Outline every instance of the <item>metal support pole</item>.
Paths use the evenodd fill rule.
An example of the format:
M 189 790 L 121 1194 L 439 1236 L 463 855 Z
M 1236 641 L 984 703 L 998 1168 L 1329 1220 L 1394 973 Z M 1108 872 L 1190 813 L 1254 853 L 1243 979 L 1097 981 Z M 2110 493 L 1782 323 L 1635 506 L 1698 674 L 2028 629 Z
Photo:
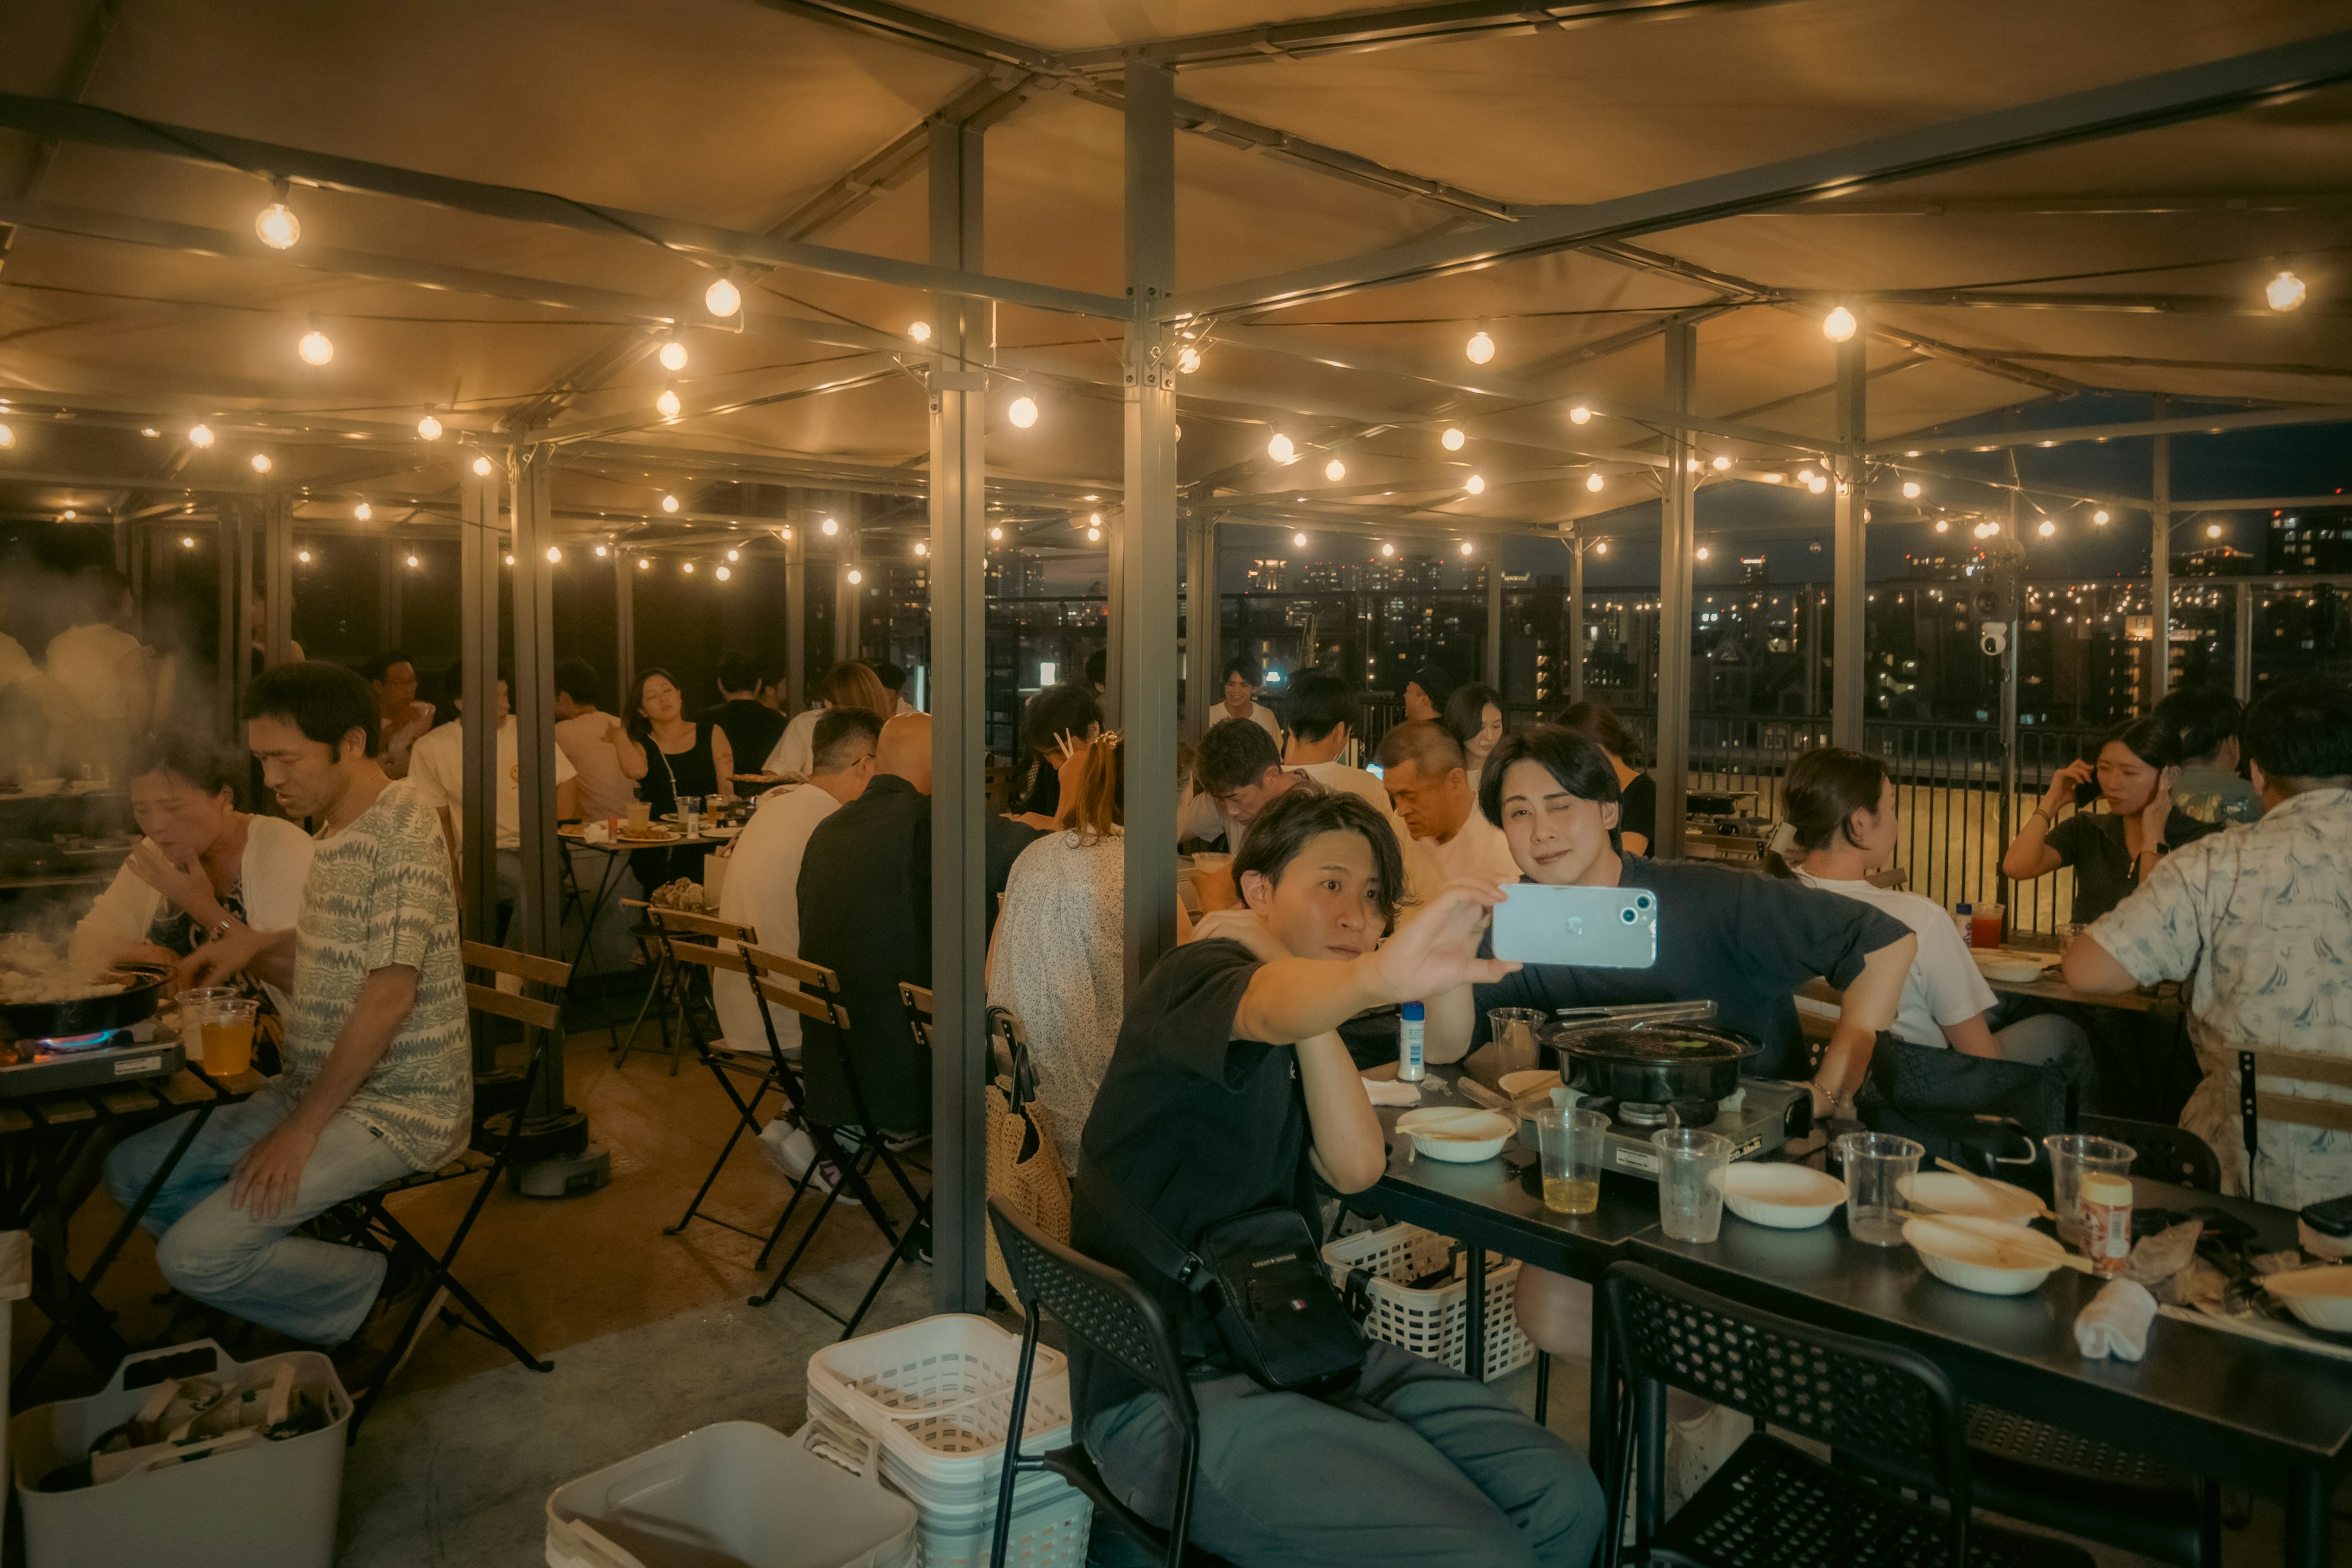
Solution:
M 376 645 L 379 649 L 392 649 L 401 647 L 403 640 L 404 599 L 401 563 L 402 552 L 394 537 L 385 535 L 378 539 L 378 622 Z
M 282 492 L 271 494 L 264 503 L 264 667 L 270 668 L 288 661 L 291 656 L 292 636 L 294 553 L 291 498 Z
M 1183 697 L 1185 739 L 1196 748 L 1208 725 L 1208 714 L 1220 697 L 1218 671 L 1221 661 L 1220 601 L 1217 578 L 1217 521 L 1214 516 L 1195 512 L 1183 524 L 1185 607 Z
M 635 628 L 635 584 L 637 574 L 636 561 L 617 549 L 613 553 L 615 629 L 614 712 L 625 714 L 635 687 L 636 654 Z
M 459 450 L 461 505 L 460 552 L 460 656 L 462 666 L 463 798 L 457 822 L 461 859 L 460 907 L 463 934 L 470 940 L 497 942 L 496 819 L 497 800 L 495 714 L 499 639 L 499 586 L 505 542 L 499 515 L 500 468 L 492 460 L 486 475 L 474 471 L 475 453 Z M 487 1061 L 478 1041 L 477 1070 L 495 1070 L 495 1057 Z
M 1584 668 L 1587 644 L 1584 577 L 1585 542 L 1580 534 L 1571 534 L 1567 541 L 1570 556 L 1568 592 L 1566 647 L 1562 651 L 1566 685 L 1566 703 L 1571 705 L 1584 700 Z
M 1483 679 L 1486 684 L 1500 694 L 1503 685 L 1504 622 L 1506 612 L 1504 575 L 1499 548 L 1497 544 L 1486 563 L 1486 632 L 1485 640 Z
M 2170 436 L 2159 435 L 2153 438 L 2152 532 L 2150 589 L 2152 650 L 2149 707 L 2163 699 L 2168 689 L 2169 671 L 2170 583 L 2169 542 L 2172 528 Z M 2155 401 L 2155 417 L 2166 417 L 2168 400 L 2160 395 Z
M 1125 68 L 1125 199 L 1128 291 L 1133 313 L 1126 331 L 1124 363 L 1124 535 L 1120 571 L 1111 589 L 1118 609 L 1119 707 L 1126 760 L 1125 988 L 1130 1001 L 1157 959 L 1175 946 L 1176 897 L 1177 588 L 1175 371 L 1169 328 L 1156 319 L 1174 285 L 1174 84 L 1171 71 L 1133 58 Z M 1216 604 L 1213 572 L 1204 580 L 1203 608 Z
M 253 613 L 259 526 L 249 501 L 223 498 L 224 520 L 229 520 L 225 538 L 223 570 L 231 582 L 224 599 L 230 615 L 230 656 L 224 660 L 223 677 L 233 691 L 233 714 L 241 726 L 245 713 L 245 694 L 254 673 L 250 654 L 256 627 Z
M 835 554 L 834 637 L 834 662 L 837 663 L 861 658 L 859 615 L 863 593 L 862 584 L 850 582 L 850 574 L 857 568 L 860 551 L 855 497 L 835 498 L 849 504 L 839 509 L 848 515 L 835 515 L 841 526 Z
M 1128 552 L 1134 513 L 1131 510 L 1121 511 L 1107 536 L 1104 582 L 1107 586 L 1105 607 L 1105 684 L 1101 700 L 1104 728 L 1116 731 L 1121 728 L 1126 655 L 1123 630 L 1126 619 L 1120 588 L 1129 569 Z M 1213 628 L 1211 640 L 1213 650 L 1216 637 Z M 1213 614 L 1214 598 L 1213 591 L 1210 601 Z
M 940 1312 L 979 1311 L 984 1303 L 985 1084 L 988 1075 L 983 970 L 987 891 L 985 871 L 985 437 L 987 360 L 992 339 L 992 308 L 969 298 L 941 294 L 933 297 L 934 353 L 930 371 L 930 566 L 933 790 L 931 984 L 937 1046 L 934 1058 L 933 1300 Z M 930 258 L 940 265 L 980 270 L 983 256 L 983 132 L 967 124 L 937 120 L 929 137 Z
M 2252 584 L 2242 582 L 2236 585 L 2233 618 L 2233 693 L 2241 704 L 2252 701 L 2252 688 L 2254 604 Z
M 1835 430 L 1840 447 L 1834 468 L 1832 665 L 1831 744 L 1860 751 L 1864 743 L 1867 566 L 1864 517 L 1867 370 L 1867 333 L 1859 323 L 1852 337 L 1836 347 Z
M 1656 778 L 1659 795 L 1657 857 L 1678 859 L 1684 853 L 1687 805 L 1691 693 L 1693 575 L 1695 563 L 1695 489 L 1687 460 L 1691 445 L 1685 433 L 1673 430 L 1665 434 L 1662 529 L 1656 729 Z M 1696 371 L 1696 331 L 1687 321 L 1669 324 L 1664 331 L 1665 398 L 1669 409 L 1688 414 L 1692 405 Z
M 787 646 L 786 652 L 787 709 L 795 714 L 807 707 L 806 653 L 806 607 L 807 578 L 805 547 L 806 517 L 803 511 L 787 509 L 793 520 L 788 525 L 784 541 L 785 572 L 784 616 Z

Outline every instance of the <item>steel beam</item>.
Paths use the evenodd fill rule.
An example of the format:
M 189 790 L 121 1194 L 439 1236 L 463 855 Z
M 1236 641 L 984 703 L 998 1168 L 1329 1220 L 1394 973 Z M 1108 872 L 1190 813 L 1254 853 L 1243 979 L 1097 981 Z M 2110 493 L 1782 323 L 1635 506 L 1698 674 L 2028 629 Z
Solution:
M 850 583 L 850 572 L 858 569 L 860 555 L 857 497 L 843 496 L 835 498 L 842 526 L 835 558 L 834 600 L 835 663 L 861 659 L 860 612 L 863 596 L 863 584 Z
M 1685 460 L 1691 448 L 1685 433 L 1671 430 L 1666 434 L 1662 511 L 1658 682 L 1655 760 L 1658 789 L 1658 840 L 1652 852 L 1661 858 L 1680 858 L 1684 856 L 1686 828 L 1692 695 L 1692 608 L 1695 563 L 1695 479 Z M 1677 324 L 1664 333 L 1665 398 L 1669 407 L 1686 410 L 1694 400 L 1696 374 L 1696 333 L 1689 324 Z
M 2233 634 L 2232 693 L 2241 704 L 2251 702 L 2254 607 L 2252 583 L 2242 581 L 2235 585 L 2232 624 Z
M 294 553 L 291 500 L 281 491 L 273 493 L 264 501 L 261 513 L 266 532 L 263 553 L 264 579 L 263 647 L 266 668 L 289 661 L 291 658 L 294 593 Z
M 1131 53 L 1171 68 L 1298 59 L 1433 43 L 1570 30 L 1622 20 L 1665 18 L 1745 8 L 1736 0 L 1587 0 L 1580 4 L 1530 5 L 1525 0 L 1456 0 L 1453 3 L 1381 7 L 1297 21 L 1185 35 L 1148 43 L 1064 51 L 1054 58 L 1060 68 L 1088 71 L 1115 71 Z
M 929 400 L 933 794 L 931 984 L 938 1046 L 934 1062 L 933 1300 L 940 1312 L 981 1311 L 984 1302 L 985 1086 L 989 1077 L 983 968 L 988 892 L 985 871 L 985 372 L 993 318 L 971 298 L 942 292 L 932 300 L 934 337 Z M 983 134 L 977 127 L 934 123 L 929 141 L 929 247 L 933 264 L 943 269 L 976 269 L 983 264 Z
M 897 359 L 878 353 L 851 353 L 812 364 L 793 366 L 746 379 L 740 386 L 720 394 L 697 397 L 674 421 L 657 413 L 648 397 L 640 407 L 623 413 L 583 416 L 529 432 L 524 440 L 530 445 L 556 445 L 658 428 L 867 384 L 895 373 Z
M 1119 575 L 1113 589 L 1119 605 L 1119 706 L 1125 750 L 1125 987 L 1131 1003 L 1150 969 L 1175 944 L 1176 742 L 1178 724 L 1176 379 L 1171 333 L 1158 317 L 1173 287 L 1175 258 L 1174 78 L 1165 68 L 1134 60 L 1125 71 L 1125 264 L 1132 313 L 1124 337 L 1124 501 Z
M 1832 465 L 1835 497 L 1832 529 L 1833 623 L 1831 739 L 1833 745 L 1858 752 L 1864 748 L 1866 696 L 1865 686 L 1867 549 L 1864 521 L 1866 507 L 1864 451 L 1867 442 L 1868 337 L 1858 327 L 1852 338 L 1837 345 L 1835 390 L 1838 455 Z
M 795 714 L 808 707 L 806 657 L 807 575 L 804 516 L 796 516 L 788 523 L 784 541 L 785 570 L 784 616 L 786 641 L 786 694 L 788 710 Z M 935 556 L 931 585 L 934 595 L 938 595 L 938 571 Z
M 1512 224 L 1410 242 L 1357 257 L 1175 296 L 1160 313 L 1169 320 L 1293 305 L 1392 283 L 1489 267 L 1504 260 L 1677 228 L 2044 148 L 2147 130 L 2258 105 L 2352 78 L 2352 31 L 2340 31 L 2242 55 L 1601 202 L 1546 210 Z
M 2171 442 L 2169 435 L 2158 435 L 2152 442 L 2150 608 L 2153 633 L 2150 690 L 2154 700 L 2161 701 L 2169 686 L 2170 568 L 2170 538 L 2173 528 Z M 2164 402 L 2160 396 L 2158 402 L 2159 415 Z
M 1013 302 L 1045 310 L 1098 317 L 1124 316 L 1124 302 L 1108 297 L 724 228 L 579 201 L 553 194 L 461 179 L 142 119 L 118 111 L 54 100 L 0 93 L 0 126 L 58 141 L 159 155 L 333 189 L 395 197 L 506 220 L 637 240 L 719 265 L 790 268 L 910 289 Z
M 500 645 L 500 585 L 505 540 L 499 504 L 506 475 L 499 459 L 490 458 L 486 474 L 474 471 L 475 451 L 461 448 L 453 454 L 458 467 L 461 500 L 459 637 L 463 682 L 461 801 L 455 815 L 461 847 L 460 908 L 463 934 L 470 940 L 497 943 L 496 810 L 498 791 L 494 717 Z M 476 1042 L 477 1073 L 497 1071 L 495 1053 L 487 1041 Z
M 1202 507 L 1188 508 L 1183 524 L 1185 602 L 1183 702 L 1185 741 L 1196 748 L 1208 725 L 1210 709 L 1221 697 L 1217 674 L 1221 664 L 1221 598 L 1218 592 L 1217 514 Z
M 2352 423 L 2352 405 L 2286 407 L 2080 426 L 2065 426 L 1937 437 L 1889 438 L 1873 443 L 1868 450 L 1874 456 L 1991 451 L 2021 447 L 2055 447 L 2081 441 L 2101 442 L 2174 435 L 2202 435 L 2313 424 Z
M 1570 557 L 1567 590 L 1567 633 L 1564 655 L 1567 702 L 1571 705 L 1584 700 L 1584 667 L 1586 649 L 1584 568 L 1585 541 L 1580 532 L 1570 531 L 1564 539 Z
M 612 690 L 615 714 L 625 714 L 628 699 L 634 693 L 636 671 L 636 653 L 635 624 L 635 563 L 629 552 L 616 548 L 612 552 L 615 626 L 615 668 Z
M 1499 550 L 1491 551 L 1485 563 L 1486 574 L 1486 633 L 1483 650 L 1482 680 L 1499 694 L 1502 690 L 1504 628 L 1506 604 L 1503 564 Z

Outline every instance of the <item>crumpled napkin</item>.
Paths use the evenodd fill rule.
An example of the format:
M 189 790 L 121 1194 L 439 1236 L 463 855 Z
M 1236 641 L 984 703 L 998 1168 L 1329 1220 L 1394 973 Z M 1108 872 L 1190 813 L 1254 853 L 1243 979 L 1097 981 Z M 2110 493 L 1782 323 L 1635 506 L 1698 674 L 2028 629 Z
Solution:
M 2149 1329 L 2157 1311 L 2157 1300 L 2146 1287 L 2130 1279 L 2116 1279 L 2105 1285 L 2076 1318 L 2074 1333 L 2082 1354 L 2092 1359 L 2114 1358 L 2137 1363 L 2144 1355 Z
M 1421 1100 L 1420 1084 L 1395 1080 L 1378 1080 L 1367 1078 L 1361 1079 L 1371 1103 L 1377 1106 L 1408 1106 L 1419 1104 Z

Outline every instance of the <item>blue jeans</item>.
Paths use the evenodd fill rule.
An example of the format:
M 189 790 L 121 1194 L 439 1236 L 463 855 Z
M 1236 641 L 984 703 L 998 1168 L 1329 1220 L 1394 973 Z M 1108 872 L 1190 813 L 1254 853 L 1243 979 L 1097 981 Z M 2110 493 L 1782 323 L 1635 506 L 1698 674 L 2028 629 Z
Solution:
M 357 1330 L 381 1289 L 386 1260 L 377 1252 L 289 1234 L 331 1207 L 409 1173 L 410 1164 L 370 1128 L 343 1112 L 331 1119 L 304 1167 L 296 1201 L 266 1223 L 231 1205 L 230 1176 L 243 1154 L 288 1117 L 292 1103 L 274 1084 L 243 1102 L 218 1108 L 198 1133 L 142 1219 L 145 1228 L 158 1237 L 157 1261 L 169 1284 L 188 1297 L 299 1340 L 323 1345 L 341 1343 Z M 184 1115 L 125 1139 L 106 1159 L 106 1179 L 114 1199 L 127 1210 L 168 1156 L 188 1121 Z

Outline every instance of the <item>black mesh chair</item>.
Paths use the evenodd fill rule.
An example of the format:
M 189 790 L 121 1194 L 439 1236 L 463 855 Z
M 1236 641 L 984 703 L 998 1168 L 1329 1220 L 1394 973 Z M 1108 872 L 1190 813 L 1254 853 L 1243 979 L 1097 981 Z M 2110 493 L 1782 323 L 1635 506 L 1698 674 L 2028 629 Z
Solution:
M 1128 1508 L 1108 1487 L 1082 1443 L 1025 1458 L 1017 1440 L 1007 1440 L 990 1562 L 1004 1562 L 1018 1475 L 1041 1470 L 1060 1476 L 1091 1500 L 1098 1515 L 1174 1568 L 1225 1568 L 1224 1560 L 1187 1546 L 1186 1541 L 1195 1477 L 1199 1435 L 1197 1406 L 1171 1330 L 1158 1303 L 1127 1276 L 1055 1242 L 992 1201 L 987 1206 L 992 1226 L 1024 1308 L 1024 1331 L 1007 1433 L 1024 1432 L 1043 1315 L 1050 1311 L 1069 1331 L 1129 1373 L 1161 1399 L 1182 1435 L 1174 1508 L 1168 1529 L 1159 1528 Z
M 2124 1142 L 2137 1152 L 2131 1173 L 2216 1194 L 2221 1191 L 2219 1157 L 2199 1134 L 2176 1125 L 2124 1118 L 2084 1114 L 2078 1118 L 2075 1131 Z
M 1633 1562 L 1730 1568 L 1819 1564 L 1832 1568 L 2092 1568 L 2090 1553 L 2065 1542 L 2002 1531 L 1975 1521 L 1961 1404 L 1945 1374 L 1916 1352 L 1792 1321 L 1722 1298 L 1639 1265 L 1618 1263 L 1606 1271 L 1601 1289 L 1612 1356 L 1629 1395 L 1619 1404 L 1609 1472 L 1612 1518 L 1622 1518 L 1628 1487 L 1639 1471 Z M 1750 1415 L 1759 1429 L 1670 1521 L 1663 1520 L 1663 1460 L 1667 1389 L 1675 1387 Z M 1848 1466 L 1829 1465 L 1768 1430 L 1776 1426 L 1841 1451 L 1882 1454 L 1916 1474 L 1921 1488 L 1948 1505 L 1914 1500 Z M 1615 1531 L 1607 1531 L 1603 1563 L 1622 1561 Z

